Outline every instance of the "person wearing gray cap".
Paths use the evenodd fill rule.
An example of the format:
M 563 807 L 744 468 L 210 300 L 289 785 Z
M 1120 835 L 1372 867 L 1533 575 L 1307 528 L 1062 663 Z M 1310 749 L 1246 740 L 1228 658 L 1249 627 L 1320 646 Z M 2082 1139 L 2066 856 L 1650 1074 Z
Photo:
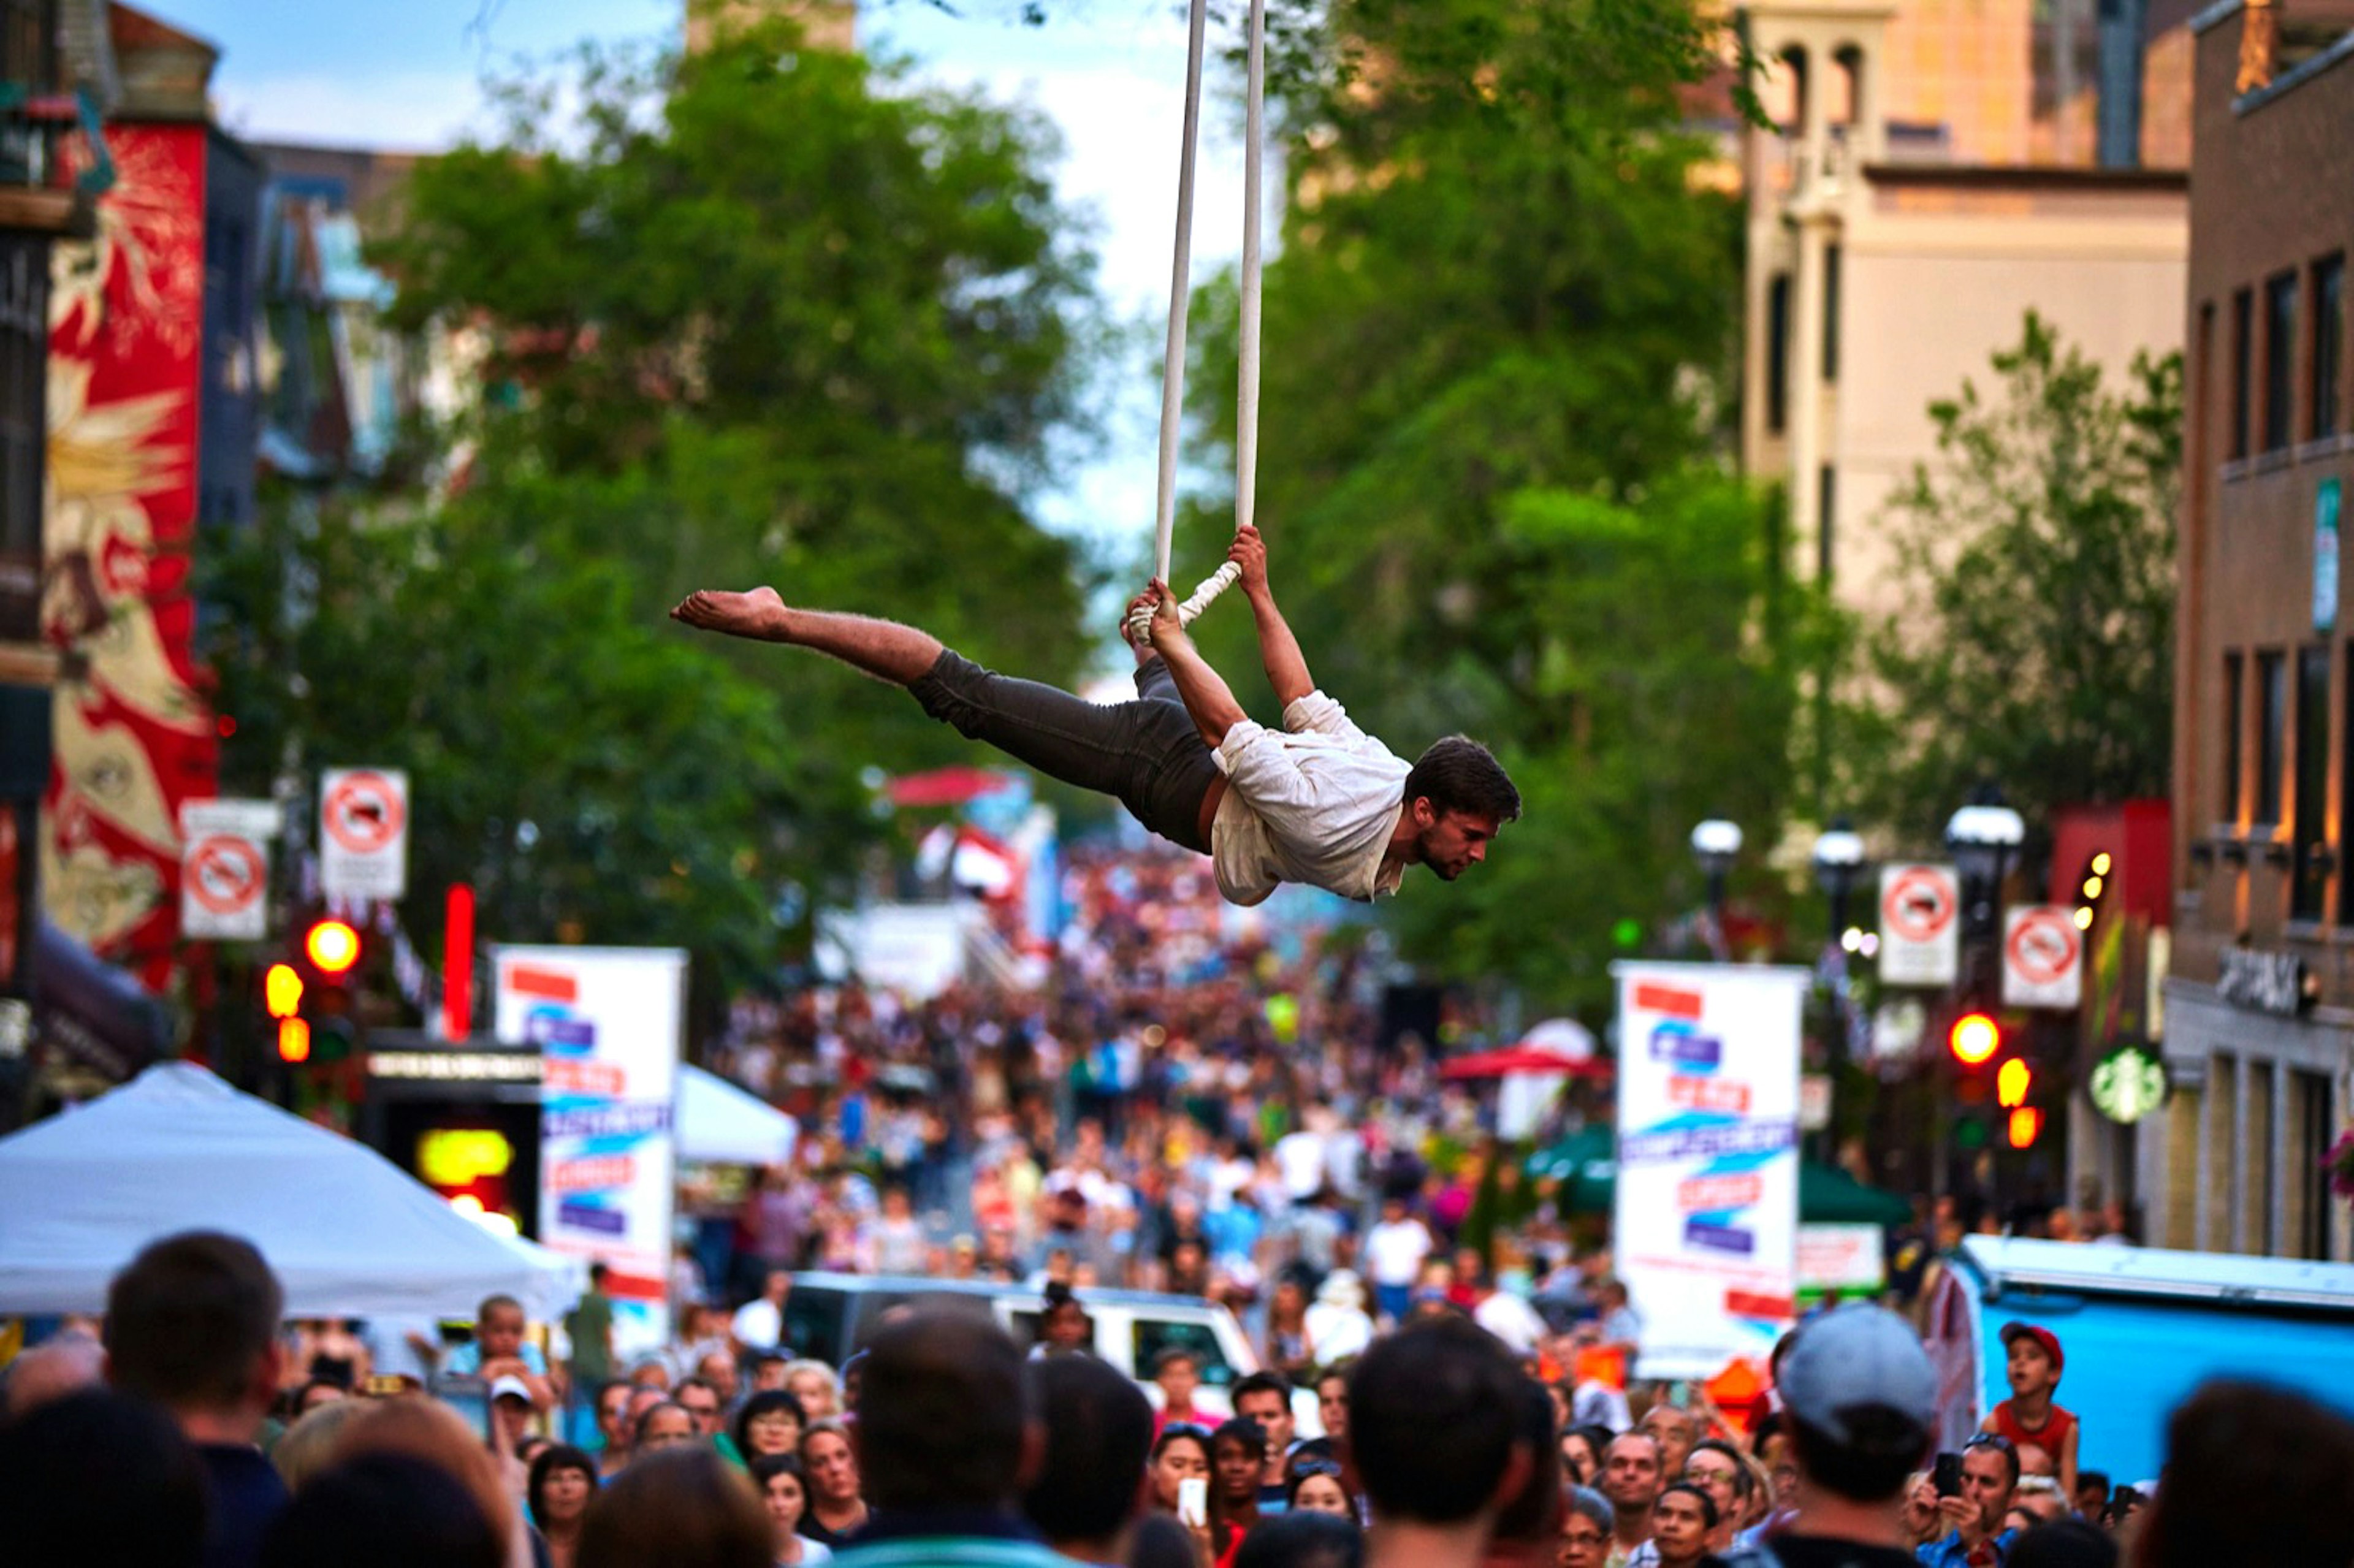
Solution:
M 1938 1409 L 1936 1375 L 1915 1333 L 1903 1319 L 1878 1308 L 1854 1303 L 1825 1313 L 1798 1330 L 1781 1363 L 1777 1383 L 1798 1475 L 1794 1514 L 1782 1532 L 1742 1545 L 1721 1559 L 1725 1568 L 1915 1568 L 1901 1518 L 1903 1488 L 1931 1449 Z

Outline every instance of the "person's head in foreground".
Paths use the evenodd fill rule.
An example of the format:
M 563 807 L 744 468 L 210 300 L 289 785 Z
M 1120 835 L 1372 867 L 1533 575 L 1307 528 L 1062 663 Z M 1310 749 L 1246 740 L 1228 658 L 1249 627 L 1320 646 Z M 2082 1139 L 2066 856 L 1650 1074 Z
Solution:
M 865 1499 L 881 1512 L 957 1510 L 1009 1512 L 1024 1485 L 1038 1470 L 1046 1437 L 1034 1412 L 1023 1356 L 1009 1338 L 986 1318 L 921 1308 L 879 1330 L 866 1352 L 855 1444 Z
M 2224 1563 L 2262 1563 L 2266 1568 L 2342 1568 L 2354 1558 L 2354 1512 L 2344 1505 L 2354 1494 L 2354 1424 L 2302 1394 L 2252 1382 L 2216 1380 L 2204 1385 L 2175 1410 L 2168 1424 L 2166 1460 L 2156 1499 L 2143 1520 L 2136 1560 L 2140 1568 L 2180 1568 Z
M 1929 1450 L 1938 1407 L 1936 1376 L 1916 1335 L 1905 1321 L 1879 1308 L 1853 1303 L 1829 1311 L 1799 1330 L 1783 1361 L 1779 1385 L 1799 1481 L 1800 1532 L 1811 1498 L 1885 1510 L 1887 1534 L 1895 1540 L 1903 1488 Z
M 1068 1556 L 1098 1563 L 1121 1560 L 1120 1545 L 1142 1502 L 1141 1480 L 1153 1444 L 1153 1411 L 1140 1389 L 1127 1377 L 1094 1357 L 1065 1356 L 1030 1361 L 1025 1370 L 1031 1398 L 1045 1435 L 1042 1463 L 1022 1496 L 1023 1511 L 1050 1544 Z
M 1352 1457 L 1377 1523 L 1403 1522 L 1485 1536 L 1500 1505 L 1519 1493 L 1532 1460 L 1517 1423 L 1498 1415 L 1519 1409 L 1524 1376 L 1500 1340 L 1464 1319 L 1439 1318 L 1418 1322 L 1371 1345 L 1351 1372 L 1349 1394 Z

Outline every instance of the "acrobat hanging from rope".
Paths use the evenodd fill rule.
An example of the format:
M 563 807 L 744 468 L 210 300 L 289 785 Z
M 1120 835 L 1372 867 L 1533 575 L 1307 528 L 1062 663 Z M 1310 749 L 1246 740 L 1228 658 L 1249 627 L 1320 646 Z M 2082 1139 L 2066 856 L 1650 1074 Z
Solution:
M 1259 154 L 1263 134 L 1263 0 L 1251 5 L 1237 440 L 1237 530 L 1225 566 L 1182 604 L 1169 589 L 1177 434 L 1181 422 L 1192 205 L 1204 26 L 1204 0 L 1193 0 L 1161 435 L 1156 576 L 1129 604 L 1120 630 L 1137 656 L 1137 700 L 1099 705 L 1050 685 L 1002 675 L 966 660 L 921 630 L 892 621 L 788 605 L 773 588 L 692 593 L 671 614 L 695 628 L 815 650 L 911 692 L 928 714 L 1051 777 L 1119 800 L 1142 825 L 1182 847 L 1211 855 L 1221 895 L 1238 905 L 1259 904 L 1282 882 L 1306 883 L 1361 902 L 1396 892 L 1407 866 L 1422 864 L 1449 882 L 1483 859 L 1499 829 L 1520 815 L 1520 794 L 1487 748 L 1461 735 L 1436 741 L 1411 767 L 1362 730 L 1316 685 L 1267 582 L 1266 546 L 1252 521 L 1257 445 L 1260 290 Z M 1284 710 L 1280 733 L 1250 721 L 1224 679 L 1198 653 L 1184 626 L 1235 580 L 1252 609 L 1264 670 Z

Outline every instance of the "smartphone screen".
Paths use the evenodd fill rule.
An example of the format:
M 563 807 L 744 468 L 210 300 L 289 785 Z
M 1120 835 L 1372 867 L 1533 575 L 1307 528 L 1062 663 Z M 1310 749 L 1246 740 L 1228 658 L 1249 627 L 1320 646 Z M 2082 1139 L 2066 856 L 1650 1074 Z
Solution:
M 1177 1517 L 1181 1522 L 1190 1527 L 1207 1524 L 1207 1479 L 1204 1478 L 1187 1478 L 1180 1479 L 1177 1501 Z

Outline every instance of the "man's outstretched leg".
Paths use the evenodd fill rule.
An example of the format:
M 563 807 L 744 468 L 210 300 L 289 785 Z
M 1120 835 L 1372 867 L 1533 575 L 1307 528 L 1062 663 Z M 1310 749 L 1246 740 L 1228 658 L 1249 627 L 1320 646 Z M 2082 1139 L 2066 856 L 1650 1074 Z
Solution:
M 1002 675 L 962 658 L 928 633 L 898 623 L 852 614 L 802 609 L 786 605 L 772 588 L 742 593 L 699 591 L 673 609 L 673 618 L 697 628 L 822 652 L 872 676 L 907 688 L 928 715 L 1057 779 L 1119 800 L 1146 827 L 1189 849 L 1206 848 L 1204 805 L 1222 776 L 1174 692 L 1148 689 L 1139 701 L 1099 705 L 1044 683 Z M 1152 687 L 1150 650 L 1140 650 L 1140 688 Z
M 764 587 L 745 592 L 702 590 L 691 594 L 670 612 L 673 618 L 691 626 L 750 639 L 806 647 L 830 655 L 874 677 L 907 687 L 924 677 L 938 662 L 944 645 L 929 634 L 902 624 L 853 614 L 809 610 L 787 606 L 774 588 Z

